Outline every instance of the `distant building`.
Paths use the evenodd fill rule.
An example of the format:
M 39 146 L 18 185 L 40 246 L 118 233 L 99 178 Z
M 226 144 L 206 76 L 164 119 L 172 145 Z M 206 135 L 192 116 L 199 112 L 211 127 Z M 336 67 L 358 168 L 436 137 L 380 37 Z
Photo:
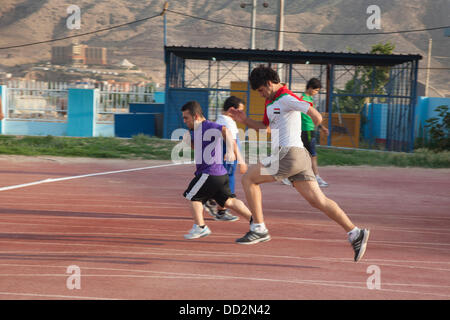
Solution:
M 52 48 L 51 60 L 52 64 L 57 64 L 61 65 L 68 64 L 95 65 L 107 65 L 107 48 L 91 47 L 81 44 L 72 44 L 68 46 L 57 46 Z

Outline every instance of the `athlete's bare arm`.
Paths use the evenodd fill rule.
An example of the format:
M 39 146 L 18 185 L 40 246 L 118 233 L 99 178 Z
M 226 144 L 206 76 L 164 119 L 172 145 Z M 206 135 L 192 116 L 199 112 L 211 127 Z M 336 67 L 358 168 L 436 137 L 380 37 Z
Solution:
M 311 117 L 312 120 L 315 125 L 316 126 L 320 125 L 322 121 L 322 115 L 313 107 L 309 107 L 308 112 L 307 110 L 307 115 Z

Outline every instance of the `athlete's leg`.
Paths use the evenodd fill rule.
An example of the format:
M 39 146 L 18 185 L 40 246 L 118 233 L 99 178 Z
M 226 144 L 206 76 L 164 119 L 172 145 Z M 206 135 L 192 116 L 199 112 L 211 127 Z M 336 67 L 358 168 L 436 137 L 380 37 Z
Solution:
M 228 208 L 234 211 L 242 216 L 248 221 L 250 221 L 252 214 L 251 212 L 245 204 L 240 200 L 236 198 L 228 198 L 228 199 L 225 203 L 225 208 Z
M 203 214 L 203 205 L 201 201 L 191 201 L 191 211 L 194 222 L 196 224 L 199 226 L 204 226 L 205 224 Z
M 348 232 L 354 229 L 355 225 L 351 221 L 344 211 L 340 208 L 336 202 L 326 197 L 318 185 L 317 181 L 302 181 L 298 180 L 293 182 L 293 184 L 296 189 L 310 204 L 312 206 L 318 209 L 326 214 L 330 218 L 336 222 Z
M 259 163 L 250 167 L 247 172 L 242 178 L 242 183 L 245 194 L 250 210 L 253 215 L 253 223 L 260 224 L 264 222 L 262 206 L 262 197 L 261 190 L 259 184 L 264 183 L 276 181 L 274 177 L 270 175 L 264 174 L 263 175 L 261 171 L 262 165 Z

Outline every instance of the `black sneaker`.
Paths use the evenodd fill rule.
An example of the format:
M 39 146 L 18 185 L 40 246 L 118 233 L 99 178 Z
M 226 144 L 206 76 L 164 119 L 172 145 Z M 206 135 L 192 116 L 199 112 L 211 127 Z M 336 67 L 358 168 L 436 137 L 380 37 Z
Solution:
M 361 229 L 360 232 L 359 236 L 351 243 L 355 252 L 354 261 L 357 262 L 362 258 L 366 250 L 368 240 L 370 232 L 368 229 Z
M 255 244 L 261 242 L 269 241 L 271 238 L 267 230 L 265 233 L 259 233 L 252 231 L 248 231 L 243 237 L 236 240 L 237 243 L 242 244 Z

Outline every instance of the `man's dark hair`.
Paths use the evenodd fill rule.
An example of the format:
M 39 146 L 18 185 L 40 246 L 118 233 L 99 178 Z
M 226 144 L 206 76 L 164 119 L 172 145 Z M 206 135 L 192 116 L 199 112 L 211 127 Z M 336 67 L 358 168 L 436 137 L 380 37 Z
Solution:
M 251 86 L 252 90 L 256 90 L 262 86 L 267 85 L 268 81 L 270 81 L 275 84 L 276 84 L 280 83 L 280 79 L 277 72 L 275 71 L 271 68 L 263 65 L 259 65 L 259 66 L 252 70 L 251 75 L 250 73 L 249 79 Z
M 317 78 L 312 78 L 307 82 L 306 89 L 312 88 L 313 89 L 320 89 L 322 88 L 321 81 Z
M 223 106 L 223 110 L 226 111 L 227 111 L 232 107 L 236 109 L 240 106 L 239 105 L 244 103 L 243 100 L 235 96 L 230 96 L 230 97 L 226 99 Z
M 187 111 L 189 111 L 189 114 L 193 116 L 198 115 L 204 117 L 202 109 L 200 105 L 197 101 L 190 101 L 188 102 L 182 106 L 181 110 L 182 112 Z

